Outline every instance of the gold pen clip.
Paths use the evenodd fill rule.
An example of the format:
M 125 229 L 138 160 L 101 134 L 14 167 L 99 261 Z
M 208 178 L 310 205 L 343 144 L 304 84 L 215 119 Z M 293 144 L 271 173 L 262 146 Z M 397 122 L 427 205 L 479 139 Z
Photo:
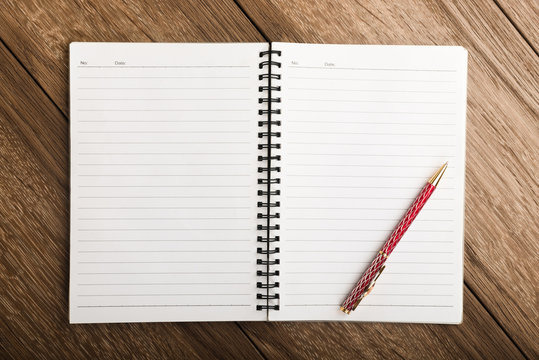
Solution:
M 369 295 L 373 288 L 377 280 L 385 268 L 384 264 L 379 270 L 376 275 L 371 281 L 366 289 L 356 302 L 351 310 L 355 310 L 361 301 L 368 295 Z

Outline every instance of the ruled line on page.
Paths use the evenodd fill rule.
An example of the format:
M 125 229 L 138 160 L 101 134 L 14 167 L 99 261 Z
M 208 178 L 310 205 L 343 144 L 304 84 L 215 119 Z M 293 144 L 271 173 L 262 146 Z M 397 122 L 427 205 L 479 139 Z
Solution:
M 78 98 L 77 101 L 247 101 L 252 100 L 249 98 Z
M 180 251 L 175 251 L 177 252 L 188 253 L 252 253 L 252 250 L 184 250 Z M 125 251 L 121 250 L 115 250 L 103 251 L 78 251 L 78 253 L 112 253 L 116 252 L 121 253 L 144 253 L 149 252 L 145 250 L 135 250 L 137 251 L 129 250 Z M 170 250 L 161 250 L 163 251 L 148 251 L 150 252 L 175 252 Z
M 133 305 L 129 305 L 123 304 L 125 305 L 77 305 L 77 308 L 135 308 L 139 307 L 143 308 L 152 307 L 251 307 L 255 305 L 249 304 L 147 304 Z
M 153 123 L 210 123 L 246 123 L 250 120 L 81 120 L 78 122 L 85 123 Z
M 78 163 L 77 166 L 245 166 L 250 164 L 244 163 L 193 163 L 136 163 Z
M 244 220 L 252 218 L 250 217 L 80 217 L 76 220 L 104 220 L 108 221 L 121 220 Z
M 249 68 L 252 66 L 244 65 L 78 65 L 77 68 L 112 68 L 116 69 L 131 68 L 167 68 L 165 69 L 172 68 Z
M 434 304 L 430 305 L 418 304 L 361 304 L 362 307 L 368 306 L 371 307 L 417 307 L 422 308 L 420 307 L 442 308 L 451 308 L 455 306 L 451 305 L 438 305 Z M 295 307 L 293 306 L 308 307 L 337 307 L 341 306 L 340 302 L 339 304 L 286 304 L 283 306 L 290 306 Z
M 292 217 L 288 216 L 286 220 L 320 220 L 353 221 L 397 221 L 402 220 L 399 218 L 348 218 L 340 217 L 336 218 L 324 217 Z M 419 219 L 414 222 L 429 222 L 431 221 L 450 222 L 454 221 L 451 219 Z
M 405 211 L 409 209 L 405 208 L 384 208 L 362 207 L 321 207 L 307 206 L 303 207 L 297 206 L 287 206 L 288 209 L 314 209 L 323 210 L 321 209 L 328 210 L 369 210 L 373 211 L 382 210 L 386 210 Z M 429 206 L 429 211 L 451 211 L 455 210 L 451 208 L 444 209 L 446 208 L 430 208 Z
M 334 243 L 348 242 L 359 243 L 368 242 L 377 243 L 381 243 L 381 239 L 375 240 L 371 239 L 371 240 L 362 239 L 346 240 L 324 239 L 313 239 L 309 240 L 299 239 L 293 239 L 287 238 L 286 241 L 289 242 L 323 242 Z M 454 243 L 454 241 L 434 240 L 407 240 L 407 243 L 427 243 L 431 244 L 446 243 Z
M 351 264 L 369 264 L 372 262 L 346 261 L 329 261 L 325 260 L 319 261 L 294 261 L 288 260 L 287 263 L 294 264 Z M 421 264 L 430 265 L 434 264 L 451 265 L 454 263 L 452 262 L 437 262 L 439 261 L 431 262 L 427 262 L 421 261 L 417 262 L 395 261 L 391 261 L 392 264 Z M 340 253 L 344 254 L 348 253 L 348 251 L 343 251 Z
M 404 146 L 411 147 L 434 148 L 447 147 L 454 148 L 456 145 L 448 144 L 417 144 L 395 143 L 348 143 L 340 142 L 342 143 L 334 142 L 309 142 L 289 141 L 288 144 L 291 145 L 336 145 L 359 146 L 400 146 L 398 147 Z
M 251 131 L 242 131 L 238 130 L 234 131 L 198 131 L 200 130 L 194 131 L 181 130 L 177 131 L 160 131 L 144 130 L 140 131 L 136 130 L 105 130 L 103 131 L 78 131 L 78 133 L 85 134 L 170 134 L 230 134 L 242 134 L 251 133 Z
M 347 103 L 370 103 L 393 104 L 434 104 L 438 105 L 451 104 L 455 104 L 455 102 L 444 102 L 434 101 L 430 102 L 426 101 L 417 102 L 411 101 L 399 101 L 369 100 L 349 100 L 327 99 L 307 99 L 291 98 L 286 101 L 301 101 L 324 102 L 331 102 L 340 103 L 338 102 Z
M 288 227 L 287 230 L 292 231 L 327 231 L 350 232 L 383 232 L 390 233 L 395 229 L 375 229 L 353 228 L 337 228 L 339 229 L 333 228 L 298 228 Z M 416 229 L 412 229 L 408 231 L 418 233 L 418 232 L 435 233 L 451 233 L 455 230 L 428 230 Z
M 350 285 L 354 286 L 356 282 L 301 282 L 286 282 L 286 284 L 293 285 Z M 385 282 L 378 285 L 388 285 L 411 286 L 452 286 L 455 284 L 449 283 L 404 283 L 406 282 L 398 283 L 389 283 Z
M 188 207 L 182 206 L 164 206 L 158 207 L 152 206 L 154 207 L 144 206 L 123 206 L 121 207 L 77 207 L 78 210 L 95 209 L 112 209 L 116 210 L 123 209 L 224 209 L 228 210 L 241 209 L 250 209 L 253 207 L 245 206 L 240 207 L 234 206 L 235 207 L 227 206 L 223 207 L 215 206 L 205 206 L 201 207 L 187 206 Z
M 159 232 L 168 231 L 246 231 L 253 230 L 250 228 L 104 228 L 106 229 L 100 228 L 80 228 L 75 230 L 76 231 L 84 232 L 91 231 L 99 232 L 102 231 L 155 231 Z
M 197 155 L 201 156 L 210 155 L 252 155 L 251 153 L 245 152 L 224 152 L 220 153 L 204 152 L 79 152 L 78 155 Z
M 78 196 L 78 198 L 85 199 L 117 199 L 115 198 L 122 199 L 120 198 L 127 199 L 155 199 L 164 198 L 168 199 L 177 198 L 200 199 L 226 199 L 235 198 L 233 199 L 240 198 L 249 198 L 252 196 L 220 196 L 214 195 L 216 196 L 210 195 L 211 196 L 195 195 L 192 196 L 188 195 L 183 196 L 181 195 L 169 195 L 165 196 Z
M 129 79 L 127 78 L 134 79 L 249 79 L 249 76 L 79 76 L 78 79 Z
M 171 274 L 175 275 L 186 274 L 200 274 L 221 275 L 247 274 L 251 273 L 248 271 L 241 271 L 229 272 L 231 271 L 208 272 L 194 271 L 172 272 L 167 272 L 78 272 L 77 275 L 155 275 L 153 274 L 160 275 L 164 275 Z
M 287 133 L 294 134 L 314 134 L 337 135 L 369 135 L 392 136 L 427 136 L 431 137 L 435 136 L 454 137 L 457 135 L 453 134 L 427 133 L 414 133 L 398 132 L 394 133 L 388 132 L 356 132 L 344 131 L 340 132 L 326 131 L 294 131 L 292 130 Z
M 207 251 L 205 250 L 148 250 L 96 250 L 82 251 L 80 250 L 76 253 L 204 253 L 208 252 L 229 253 L 250 253 L 253 251 L 237 250 L 238 251 L 232 250 Z
M 344 254 L 349 253 L 373 253 L 373 250 L 352 250 L 346 249 L 348 250 L 307 250 L 309 251 L 301 250 L 287 250 L 287 252 L 296 253 L 340 253 Z M 422 254 L 433 254 L 437 253 L 442 254 L 453 254 L 453 251 L 403 251 L 399 250 L 399 253 Z M 350 241 L 355 241 L 354 239 Z
M 287 196 L 287 198 L 292 199 L 348 199 L 383 200 L 408 200 L 412 201 L 416 199 L 413 197 L 400 197 L 396 196 L 388 197 L 379 197 L 357 196 L 331 196 L 333 195 L 325 196 L 301 196 Z M 448 198 L 436 197 L 437 200 L 454 200 L 454 198 Z
M 84 261 L 80 261 L 76 263 L 80 264 L 232 264 L 251 263 L 251 261 L 241 261 L 237 260 L 229 261 L 225 261 L 219 260 L 221 261 L 113 261 L 108 262 L 106 261 L 102 262 L 96 261 L 97 262 Z
M 337 185 L 288 185 L 289 188 L 333 188 L 356 189 L 415 189 L 419 190 L 418 186 L 357 186 Z M 444 189 L 451 190 L 455 189 L 455 187 L 444 187 Z
M 80 185 L 79 188 L 217 188 L 248 188 L 252 185 Z
M 132 297 L 153 296 L 157 297 L 168 296 L 213 296 L 211 295 L 220 296 L 249 296 L 253 294 L 239 293 L 241 294 L 221 293 L 187 293 L 165 294 L 157 294 L 149 293 L 147 294 L 79 294 L 76 296 L 83 297 L 121 297 L 125 296 Z
M 288 89 L 292 90 L 315 91 L 325 91 L 348 92 L 356 92 L 379 93 L 422 93 L 429 94 L 433 93 L 444 94 L 455 94 L 457 91 L 423 91 L 409 90 L 379 89 L 357 89 L 335 88 L 320 88 L 298 87 L 289 87 Z
M 375 114 L 403 114 L 424 115 L 456 115 L 456 112 L 415 112 L 393 111 L 373 111 L 351 110 L 334 110 L 312 109 L 289 109 L 286 111 L 293 112 L 314 112 L 318 113 L 322 112 L 337 113 L 352 113 Z
M 391 79 L 369 78 L 359 78 L 349 77 L 345 78 L 327 77 L 302 76 L 295 76 L 291 75 L 287 77 L 290 79 L 309 80 L 328 80 L 333 81 L 331 80 L 340 81 L 360 81 L 383 82 L 406 82 L 415 83 L 413 82 L 422 83 L 456 83 L 456 80 L 449 79 L 445 80 L 441 79 L 440 80 L 436 79 Z
M 246 109 L 190 109 L 76 109 L 76 111 L 81 112 L 247 112 L 251 110 Z
M 298 177 L 321 178 L 325 178 L 323 177 L 332 178 L 375 178 L 379 179 L 383 177 L 384 176 L 378 175 L 330 175 L 308 174 L 290 174 L 290 173 L 286 175 L 289 177 Z M 399 178 L 404 179 L 402 178 L 411 179 L 425 179 L 425 177 L 417 176 L 399 176 Z M 444 177 L 444 179 L 453 179 L 453 177 Z
M 93 174 L 78 174 L 77 177 L 251 177 L 247 174 L 202 174 L 204 175 L 198 174 L 99 174 L 101 175 Z
M 87 239 L 79 240 L 77 242 L 145 242 L 149 243 L 156 242 L 210 242 L 252 242 L 252 239 L 240 240 L 233 240 L 225 239 L 217 240 L 195 239 L 197 240 L 179 239 Z
M 232 141 L 208 141 L 204 142 L 200 141 L 145 141 L 147 142 L 141 141 L 83 141 L 79 141 L 78 144 L 85 144 L 89 145 L 91 144 L 95 145 L 102 144 L 118 144 L 116 145 L 126 144 L 177 144 L 175 145 L 184 144 L 194 145 L 198 144 L 202 145 L 215 144 L 251 144 L 250 142 Z
M 249 285 L 252 283 L 246 282 L 178 282 L 154 282 L 152 283 L 79 283 L 75 285 L 80 286 L 147 286 L 178 285 L 213 285 L 217 286 L 230 285 Z
M 133 86 L 135 87 L 78 87 L 77 90 L 199 90 L 203 91 L 210 90 L 248 90 L 252 88 L 248 87 L 139 87 Z
M 386 68 L 364 67 L 340 67 L 330 66 L 332 67 L 326 66 L 308 66 L 292 65 L 287 66 L 290 68 L 317 69 L 328 70 L 350 70 L 373 71 L 400 71 L 409 72 L 407 71 L 416 72 L 450 72 L 452 73 L 458 71 L 455 69 L 424 69 L 420 68 L 416 69 L 396 68 Z
M 359 275 L 358 272 L 350 271 L 287 271 L 288 274 L 346 274 Z M 404 275 L 454 275 L 454 273 L 442 272 L 392 272 L 388 271 L 383 274 Z
M 291 152 L 287 155 L 291 156 L 294 155 L 312 155 L 319 156 L 317 155 L 329 156 L 349 156 L 372 157 L 393 157 L 422 158 L 424 157 L 429 158 L 455 158 L 455 155 L 439 155 L 417 154 L 373 154 L 363 153 L 359 154 L 355 153 L 323 153 L 301 152 Z
M 455 296 L 451 294 L 427 294 L 423 293 L 419 294 L 418 293 L 412 294 L 407 294 L 403 293 L 401 294 L 397 293 L 393 294 L 389 293 L 380 293 L 374 292 L 368 295 L 377 296 L 387 296 L 396 297 L 400 296 L 409 297 L 420 297 L 424 296 L 431 297 L 451 297 Z M 292 293 L 286 292 L 282 295 L 293 296 L 337 296 L 346 297 L 349 293 Z
M 287 123 L 305 123 L 330 125 L 335 124 L 356 124 L 361 125 L 365 124 L 380 125 L 403 125 L 407 126 L 411 125 L 430 126 L 456 126 L 456 123 L 444 123 L 422 122 L 410 122 L 402 123 L 404 122 L 368 121 L 362 121 L 358 120 L 354 121 L 329 120 L 322 121 L 314 120 L 295 120 L 289 119 L 291 120 L 287 120 Z

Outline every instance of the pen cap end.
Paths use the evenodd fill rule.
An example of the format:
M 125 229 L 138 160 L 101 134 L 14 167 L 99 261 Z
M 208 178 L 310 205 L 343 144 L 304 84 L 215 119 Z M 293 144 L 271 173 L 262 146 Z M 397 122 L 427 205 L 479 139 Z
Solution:
M 340 310 L 346 314 L 350 314 L 350 310 L 347 309 L 341 306 L 340 309 Z

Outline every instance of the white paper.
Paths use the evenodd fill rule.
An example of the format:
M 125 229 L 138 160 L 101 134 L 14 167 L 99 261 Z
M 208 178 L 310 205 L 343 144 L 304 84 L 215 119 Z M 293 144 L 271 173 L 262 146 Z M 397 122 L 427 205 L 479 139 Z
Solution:
M 326 320 L 458 323 L 462 320 L 463 252 L 463 220 L 467 52 L 461 47 L 324 45 L 274 43 L 273 48 L 281 51 L 282 114 L 274 118 L 282 120 L 282 173 L 280 267 L 280 311 L 270 311 L 270 320 Z M 342 314 L 339 307 L 428 179 L 447 160 L 449 167 L 438 188 L 388 260 L 386 269 L 371 292 L 351 315 Z
M 256 229 L 258 120 L 263 119 L 258 114 L 259 52 L 268 49 L 268 44 L 176 44 L 72 43 L 70 48 L 71 118 L 71 241 L 70 322 L 195 321 L 266 320 L 266 312 L 256 310 Z

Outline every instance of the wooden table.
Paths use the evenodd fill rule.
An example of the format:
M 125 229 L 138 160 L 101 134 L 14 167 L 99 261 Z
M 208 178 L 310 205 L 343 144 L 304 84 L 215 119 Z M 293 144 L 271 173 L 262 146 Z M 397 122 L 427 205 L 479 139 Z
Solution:
M 233 358 L 478 358 L 539 358 L 538 277 L 538 177 L 537 155 L 539 147 L 538 86 L 539 8 L 534 0 L 478 0 L 457 2 L 407 0 L 395 1 L 222 0 L 210 1 L 145 0 L 136 2 L 48 0 L 46 5 L 34 0 L 3 0 L 0 6 L 0 358 Z M 465 249 L 464 322 L 459 326 L 359 323 L 175 323 L 68 325 L 69 184 L 68 168 L 68 43 L 73 41 L 245 42 L 276 41 L 375 44 L 463 45 L 469 52 Z

